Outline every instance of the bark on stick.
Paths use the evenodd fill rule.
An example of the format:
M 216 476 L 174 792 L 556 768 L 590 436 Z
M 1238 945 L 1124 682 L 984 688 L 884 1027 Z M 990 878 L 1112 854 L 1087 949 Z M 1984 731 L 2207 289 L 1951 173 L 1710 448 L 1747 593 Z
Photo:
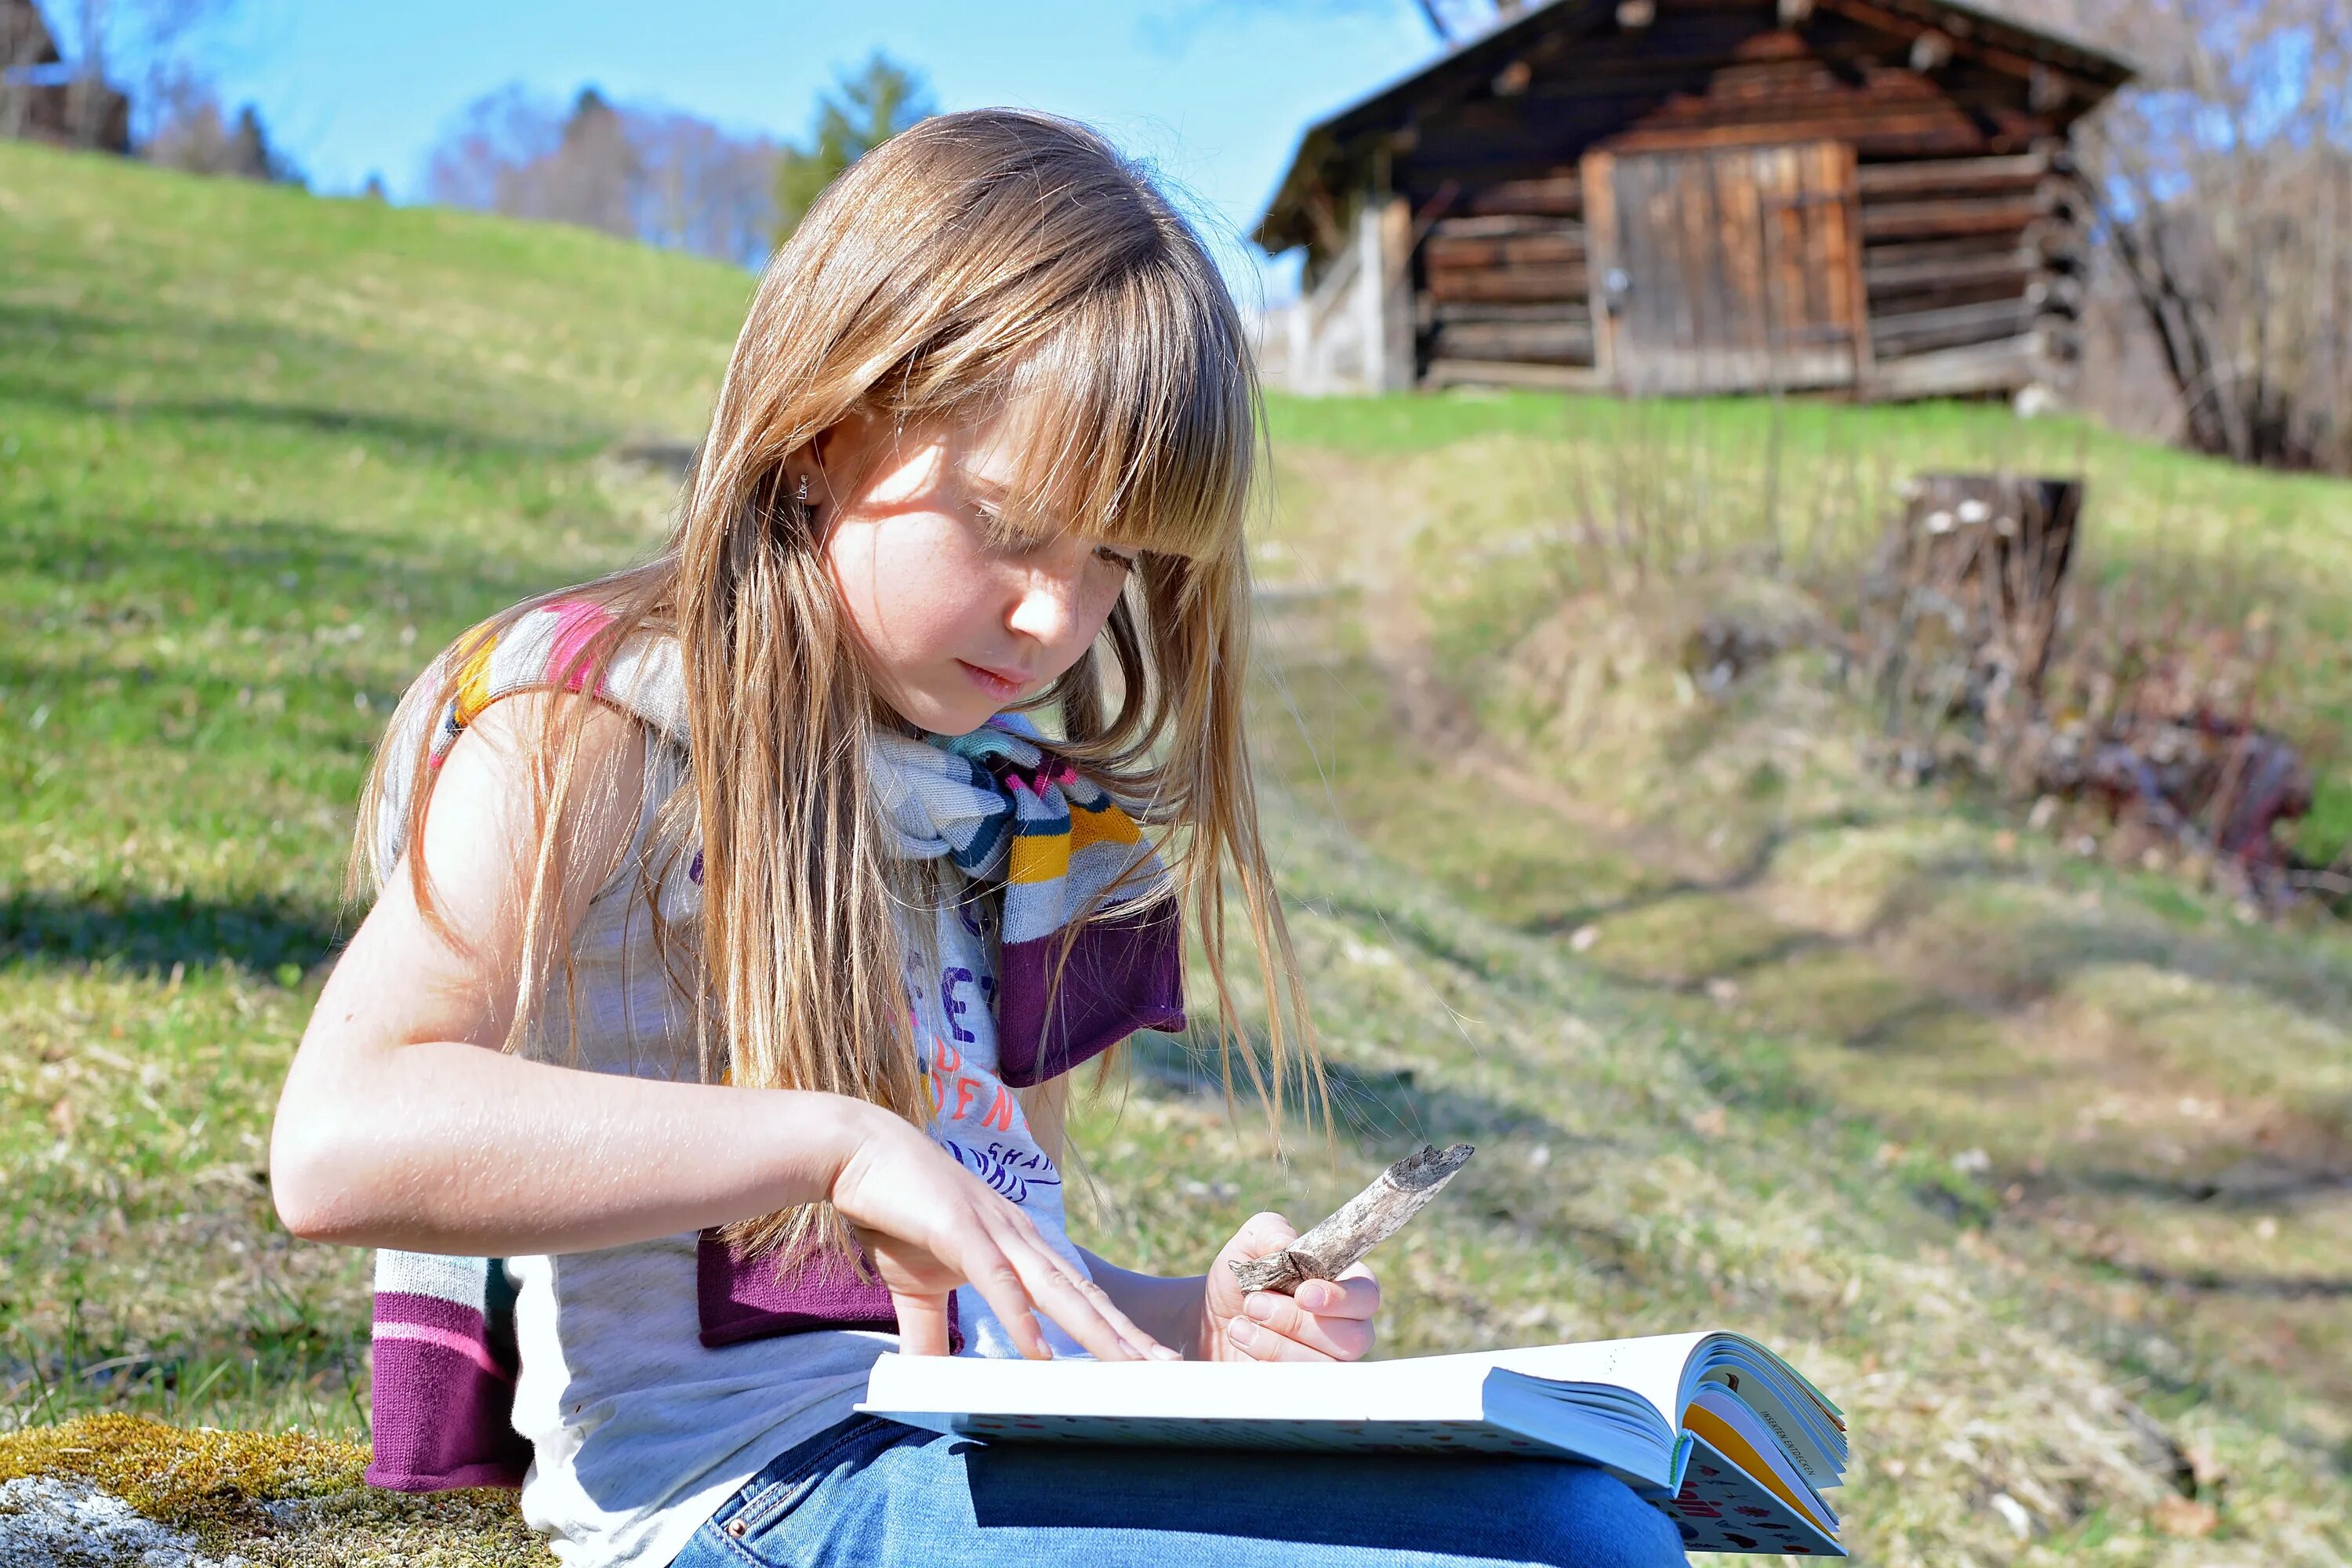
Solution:
M 1289 1294 L 1308 1279 L 1333 1279 L 1402 1226 L 1455 1175 L 1475 1152 L 1474 1146 L 1461 1142 L 1441 1152 L 1431 1145 L 1389 1167 L 1363 1191 L 1286 1247 L 1256 1259 L 1230 1265 L 1245 1292 L 1265 1289 Z

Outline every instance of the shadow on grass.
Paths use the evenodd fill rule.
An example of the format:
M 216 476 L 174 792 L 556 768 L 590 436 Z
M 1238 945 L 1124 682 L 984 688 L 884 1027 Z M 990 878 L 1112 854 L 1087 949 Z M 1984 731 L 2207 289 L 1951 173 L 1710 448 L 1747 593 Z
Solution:
M 1595 1142 L 1567 1131 L 1547 1119 L 1484 1095 L 1420 1083 L 1413 1069 L 1378 1070 L 1327 1059 L 1324 1069 L 1335 1132 L 1352 1142 L 1367 1155 L 1392 1162 L 1423 1142 L 1526 1138 L 1564 1146 Z M 1167 1089 L 1208 1097 L 1223 1093 L 1213 1043 L 1207 1038 L 1145 1032 L 1133 1036 L 1129 1057 L 1139 1073 Z M 1240 1051 L 1265 1061 L 1265 1045 L 1262 1033 L 1252 1027 L 1234 1063 L 1234 1092 L 1236 1101 L 1256 1102 Z
M 330 955 L 341 934 L 333 912 L 268 897 L 229 903 L 184 897 L 167 899 L 148 897 L 75 899 L 35 893 L 17 893 L 0 900 L 0 970 L 33 963 L 80 964 L 103 963 L 141 973 L 167 974 L 176 967 L 198 968 L 229 962 L 263 973 L 277 973 L 289 966 L 305 972 Z
M 279 1427 L 295 1419 L 318 1428 L 366 1429 L 365 1332 L 356 1324 L 323 1321 L 305 1304 L 289 1300 L 276 1309 L 154 1342 L 128 1329 L 120 1311 L 77 1298 L 67 1303 L 65 1321 L 54 1336 L 36 1336 L 19 1324 L 0 1324 L 0 1410 L 19 1428 L 106 1411 L 123 1411 L 171 1422 Z
M 2323 1163 L 2293 1166 L 2247 1159 L 2209 1176 L 2164 1176 L 2130 1169 L 2095 1169 L 2070 1173 L 2070 1183 L 2082 1190 L 2121 1198 L 2135 1198 L 2178 1205 L 2208 1205 L 2231 1211 L 2259 1212 L 2286 1208 L 2352 1190 L 2352 1167 Z
M 1570 934 L 1581 927 L 1643 911 L 1685 897 L 1729 895 L 1749 890 L 1763 883 L 1783 849 L 1815 836 L 1887 825 L 1895 818 L 1881 818 L 1855 809 L 1843 809 L 1800 820 L 1774 822 L 1767 826 L 1741 860 L 1719 877 L 1676 876 L 1642 888 L 1622 897 L 1522 922 L 1517 928 L 1523 935 L 1550 937 Z
M 1319 913 L 1380 933 L 1387 941 L 1410 949 L 1429 959 L 1491 984 L 1508 984 L 1507 969 L 1476 946 L 1457 941 L 1441 927 L 1373 902 L 1349 896 L 1314 900 L 1311 907 Z
M 1629 1157 L 1619 1140 L 1571 1132 L 1549 1119 L 1483 1094 L 1420 1081 L 1412 1068 L 1379 1070 L 1327 1059 L 1324 1069 L 1335 1135 L 1366 1159 L 1391 1163 L 1423 1143 L 1473 1142 L 1485 1152 L 1448 1191 L 1447 1202 L 1461 1207 L 1482 1228 L 1500 1230 L 1580 1259 L 1585 1268 L 1627 1279 L 1640 1279 L 1657 1267 L 1630 1237 L 1609 1226 L 1582 1223 L 1545 1203 L 1528 1204 L 1522 1190 L 1531 1178 L 1515 1153 L 1539 1145 L 1546 1151 L 1543 1175 L 1535 1181 L 1547 1193 L 1580 1183 L 1579 1168 Z M 1181 1037 L 1141 1032 L 1129 1047 L 1137 1071 L 1167 1089 L 1208 1097 L 1223 1094 L 1211 1045 Z M 1234 1089 L 1235 1100 L 1255 1100 L 1237 1061 Z M 1254 1029 L 1244 1047 L 1264 1059 L 1265 1039 Z
M 446 605 L 469 609 L 524 586 L 526 573 L 519 563 L 457 539 L 421 540 L 404 533 L 297 517 L 209 518 L 182 521 L 110 512 L 37 519 L 0 515 L 0 573 L 76 585 L 76 621 L 109 626 L 140 607 L 121 602 L 123 595 L 169 595 L 183 616 L 226 610 L 250 622 L 278 619 L 337 602 L 362 605 L 384 602 L 389 587 L 421 613 Z
M 2322 1018 L 2343 1016 L 2352 1005 L 2352 973 L 2340 959 L 2315 950 L 2283 951 L 2261 940 L 2261 932 L 2224 936 L 2041 916 L 2024 919 L 2012 926 L 2014 950 L 2033 958 L 2020 985 L 2054 992 L 2069 973 L 2093 968 L 2134 965 L 2177 973 L 2217 985 L 2247 987 L 2289 1006 Z
M 2285 1300 L 2352 1300 L 2352 1278 L 2324 1276 L 2278 1276 L 2225 1272 L 2221 1270 L 2169 1268 L 2153 1265 L 2090 1258 L 2093 1267 L 2126 1276 L 2150 1289 L 2172 1294 L 2223 1295 Z
M 590 457 L 608 438 L 600 432 L 533 439 L 491 434 L 473 425 L 387 412 L 246 399 L 214 398 L 161 399 L 132 402 L 127 409 L 137 416 L 223 423 L 235 426 L 274 426 L 310 434 L 362 438 L 411 453 L 420 450 L 546 459 Z

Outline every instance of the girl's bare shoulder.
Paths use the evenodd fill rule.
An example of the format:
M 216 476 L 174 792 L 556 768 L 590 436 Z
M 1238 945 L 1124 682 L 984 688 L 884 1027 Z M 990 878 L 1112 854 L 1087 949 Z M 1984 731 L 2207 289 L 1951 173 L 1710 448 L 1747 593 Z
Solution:
M 352 1044 L 451 1039 L 498 1047 L 511 1031 L 528 964 L 524 947 L 534 927 L 559 952 L 626 854 L 640 819 L 651 739 L 644 722 L 592 699 L 529 690 L 500 698 L 475 715 L 434 769 L 420 834 L 396 858 L 337 966 L 310 1030 Z M 551 787 L 568 747 L 570 766 L 551 846 L 546 837 Z
M 653 739 L 645 722 L 604 703 L 571 693 L 527 690 L 501 698 L 477 714 L 451 747 L 437 772 L 424 825 L 423 853 L 436 881 L 451 868 L 472 868 L 476 876 L 493 866 L 512 867 L 517 876 L 537 853 L 547 804 L 563 781 L 559 846 L 568 887 L 602 884 L 635 835 L 644 805 Z
M 574 766 L 644 763 L 651 742 L 649 727 L 644 721 L 609 704 L 573 692 L 531 689 L 502 696 L 475 714 L 448 753 L 450 763 L 471 744 L 478 756 L 488 755 L 496 767 L 526 769 L 536 756 L 552 759 L 552 746 L 574 745 Z

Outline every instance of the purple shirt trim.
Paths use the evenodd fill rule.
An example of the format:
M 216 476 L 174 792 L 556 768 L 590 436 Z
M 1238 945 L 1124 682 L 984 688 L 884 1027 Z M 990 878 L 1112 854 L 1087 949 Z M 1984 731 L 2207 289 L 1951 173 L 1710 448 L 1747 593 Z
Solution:
M 759 1339 L 824 1329 L 869 1330 L 897 1333 L 899 1325 L 888 1290 L 878 1279 L 860 1283 L 842 1259 L 824 1259 L 782 1268 L 773 1257 L 747 1257 L 730 1246 L 715 1229 L 701 1233 L 697 1254 L 699 1341 L 708 1349 L 718 1349 Z M 963 1339 L 957 1319 L 955 1297 L 949 1296 L 950 1353 L 961 1350 Z
M 492 1374 L 474 1356 L 433 1340 L 383 1336 L 374 1342 L 372 1356 L 373 1456 L 364 1479 L 373 1486 L 404 1492 L 427 1492 L 475 1487 L 519 1488 L 531 1458 L 530 1444 L 511 1427 L 512 1376 Z M 377 1313 L 388 1321 L 418 1325 L 472 1340 L 486 1351 L 493 1346 L 482 1314 L 472 1308 L 435 1298 L 402 1292 L 377 1296 Z M 513 1357 L 492 1354 L 510 1370 Z
M 1090 1060 L 1140 1028 L 1177 1032 L 1185 1028 L 1182 992 L 1181 906 L 1171 893 L 1133 912 L 1087 921 L 1072 940 L 1052 1018 L 1046 1016 L 1047 994 L 1065 940 L 1062 932 L 1003 947 L 999 955 L 998 1076 L 1009 1086 L 1026 1087 L 1052 1079 Z

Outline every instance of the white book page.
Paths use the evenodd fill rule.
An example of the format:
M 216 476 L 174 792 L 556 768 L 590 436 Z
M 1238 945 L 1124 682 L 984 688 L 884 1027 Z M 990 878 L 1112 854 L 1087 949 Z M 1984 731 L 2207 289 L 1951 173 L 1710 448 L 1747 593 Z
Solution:
M 901 1412 L 1131 1417 L 1152 1420 L 1477 1421 L 1482 1417 L 1481 1382 L 1491 1357 L 1441 1357 L 1365 1363 L 1106 1363 L 1074 1359 L 1038 1363 L 1019 1360 L 887 1354 L 876 1361 L 862 1409 L 884 1415 Z
M 1530 1347 L 1496 1352 L 1484 1352 L 1474 1358 L 1433 1358 L 1441 1360 L 1475 1359 L 1486 1365 L 1554 1382 L 1615 1384 L 1648 1401 L 1670 1432 L 1682 1429 L 1683 1381 L 1694 1351 L 1708 1335 L 1703 1331 L 1569 1344 Z
M 1681 1428 L 1680 1387 L 1691 1352 L 1705 1335 L 1686 1334 L 1356 1363 L 1029 1362 L 964 1357 L 883 1356 L 875 1363 L 863 1409 L 886 1415 L 897 1412 L 1114 1416 L 1181 1420 L 1477 1421 L 1483 1418 L 1482 1385 L 1488 1372 L 1498 1367 L 1547 1381 L 1619 1384 L 1652 1404 L 1669 1431 Z

